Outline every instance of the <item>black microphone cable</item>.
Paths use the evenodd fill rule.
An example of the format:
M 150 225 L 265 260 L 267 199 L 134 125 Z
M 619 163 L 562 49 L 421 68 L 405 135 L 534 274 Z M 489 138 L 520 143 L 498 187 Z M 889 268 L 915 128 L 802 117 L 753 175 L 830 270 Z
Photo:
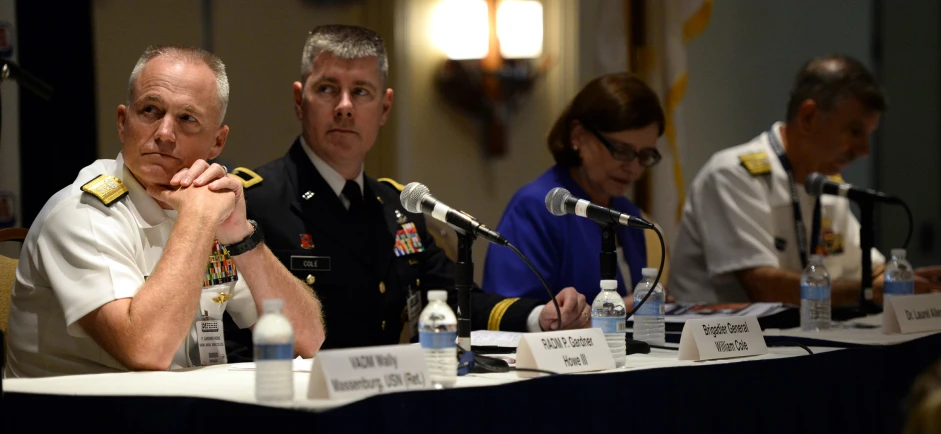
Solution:
M 651 295 L 658 284 L 662 274 L 665 261 L 665 244 L 661 233 L 655 225 L 651 225 L 649 229 L 654 231 L 658 236 L 661 248 L 661 258 L 657 276 L 656 277 L 651 289 L 636 306 L 634 306 L 627 316 L 627 319 L 634 315 L 634 313 L 638 311 Z
M 911 239 L 913 235 L 913 215 L 907 203 L 899 199 L 895 204 L 899 205 L 905 210 L 907 217 L 908 225 L 907 232 L 904 243 L 902 248 L 907 250 Z M 873 275 L 873 279 L 876 279 L 881 276 L 884 272 L 886 267 L 884 265 L 882 269 L 877 273 Z
M 557 312 L 558 317 L 557 322 L 558 326 L 556 331 L 562 330 L 561 311 L 555 296 L 544 278 L 541 274 L 529 260 L 520 250 L 511 243 L 507 243 L 506 246 L 514 252 L 536 275 L 546 290 Z
M 475 365 L 491 372 L 508 372 L 513 370 L 520 371 L 533 372 L 551 375 L 559 375 L 556 372 L 531 368 L 524 368 L 503 366 L 503 364 L 498 362 L 493 362 L 494 358 L 475 354 Z M 557 312 L 557 321 L 558 327 L 557 331 L 562 329 L 561 314 L 561 310 L 555 296 L 549 286 L 545 279 L 526 256 L 515 246 L 511 243 L 507 242 L 506 246 L 516 254 L 533 272 L 539 279 L 543 286 L 546 290 Z
M 793 341 L 781 341 L 779 342 L 768 343 L 766 347 L 799 347 L 805 350 L 808 354 L 813 355 L 814 353 L 808 346 L 799 342 Z

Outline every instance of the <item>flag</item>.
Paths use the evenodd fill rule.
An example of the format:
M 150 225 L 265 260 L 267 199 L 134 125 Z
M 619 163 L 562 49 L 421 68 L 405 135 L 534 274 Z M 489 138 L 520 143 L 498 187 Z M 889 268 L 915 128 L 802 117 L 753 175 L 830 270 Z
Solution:
M 643 31 L 642 41 L 635 42 L 636 71 L 653 90 L 660 96 L 666 119 L 665 131 L 657 146 L 663 157 L 660 163 L 649 171 L 647 182 L 639 184 L 648 190 L 635 193 L 648 200 L 638 203 L 661 227 L 667 241 L 674 239 L 684 203 L 686 182 L 683 175 L 683 162 L 684 148 L 687 144 L 683 124 L 683 101 L 688 81 L 687 58 L 686 52 L 688 43 L 705 30 L 711 16 L 713 0 L 627 0 L 631 2 L 643 2 L 643 8 L 632 7 L 631 11 L 641 11 Z M 630 23 L 638 23 L 638 17 L 633 17 Z

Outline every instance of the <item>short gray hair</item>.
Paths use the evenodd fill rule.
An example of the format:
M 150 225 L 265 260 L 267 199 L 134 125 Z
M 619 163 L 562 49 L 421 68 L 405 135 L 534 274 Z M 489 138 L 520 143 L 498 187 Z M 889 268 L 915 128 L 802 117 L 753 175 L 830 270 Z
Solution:
M 374 31 L 363 27 L 348 25 L 325 25 L 317 27 L 310 31 L 304 46 L 301 62 L 301 84 L 305 83 L 307 79 L 313 72 L 313 63 L 316 56 L 322 52 L 328 52 L 342 59 L 354 59 L 370 57 L 376 57 L 380 76 L 385 86 L 388 76 L 388 60 L 384 43 L 380 35 Z
M 128 84 L 127 106 L 130 106 L 134 98 L 134 91 L 137 79 L 144 67 L 149 61 L 161 56 L 165 56 L 189 63 L 202 63 L 209 67 L 216 79 L 218 103 L 220 111 L 219 124 L 221 125 L 226 113 L 229 100 L 229 84 L 224 63 L 218 56 L 200 48 L 175 45 L 154 45 L 147 47 L 136 63 L 131 73 Z
M 831 110 L 844 96 L 854 96 L 868 110 L 880 113 L 887 111 L 887 97 L 873 75 L 860 60 L 842 54 L 834 53 L 813 58 L 804 64 L 796 75 L 787 106 L 786 119 L 790 121 L 797 116 L 804 101 L 811 98 L 824 111 Z

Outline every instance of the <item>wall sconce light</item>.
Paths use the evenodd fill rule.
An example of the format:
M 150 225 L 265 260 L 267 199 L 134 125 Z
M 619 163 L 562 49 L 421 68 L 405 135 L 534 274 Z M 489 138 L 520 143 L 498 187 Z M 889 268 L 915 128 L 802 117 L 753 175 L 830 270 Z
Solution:
M 542 55 L 543 39 L 543 10 L 540 1 L 526 0 L 445 0 L 440 3 L 434 15 L 432 34 L 439 47 L 449 58 L 437 72 L 436 83 L 441 94 L 459 109 L 471 115 L 482 124 L 485 156 L 503 156 L 507 149 L 507 125 L 520 100 L 532 87 L 536 79 L 544 73 L 548 66 L 548 59 L 536 66 L 533 61 Z

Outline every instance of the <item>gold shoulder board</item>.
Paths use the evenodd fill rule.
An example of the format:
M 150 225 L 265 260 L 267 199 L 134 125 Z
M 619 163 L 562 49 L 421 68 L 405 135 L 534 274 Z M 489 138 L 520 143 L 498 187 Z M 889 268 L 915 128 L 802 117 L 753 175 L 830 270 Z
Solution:
M 377 181 L 388 184 L 394 187 L 399 191 L 402 191 L 405 187 L 393 179 L 391 178 L 378 178 Z
M 767 174 L 771 173 L 771 166 L 766 152 L 759 152 L 755 153 L 740 155 L 739 159 L 741 163 L 751 175 L 755 176 Z
M 113 176 L 102 174 L 82 186 L 81 190 L 98 198 L 104 205 L 109 206 L 128 194 L 128 190 L 121 180 Z
M 233 170 L 232 174 L 240 178 L 243 185 L 243 189 L 247 189 L 263 181 L 262 177 L 253 171 L 247 168 L 243 167 L 238 167 Z

